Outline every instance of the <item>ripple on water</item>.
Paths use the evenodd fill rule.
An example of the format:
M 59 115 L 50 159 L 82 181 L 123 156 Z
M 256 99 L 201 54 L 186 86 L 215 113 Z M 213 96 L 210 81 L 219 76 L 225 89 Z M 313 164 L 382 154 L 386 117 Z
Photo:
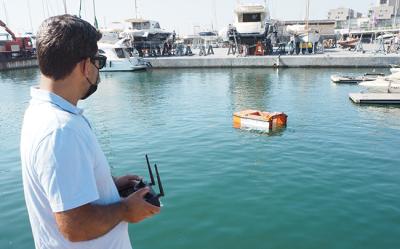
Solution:
M 148 178 L 144 155 L 149 154 L 151 162 L 158 164 L 166 193 L 162 213 L 154 218 L 129 226 L 133 245 L 143 248 L 298 248 L 398 248 L 400 203 L 398 197 L 400 171 L 398 153 L 400 129 L 399 107 L 370 107 L 353 105 L 348 99 L 348 93 L 361 90 L 356 86 L 339 86 L 331 83 L 329 77 L 338 69 L 292 69 L 278 70 L 256 69 L 163 70 L 132 74 L 116 73 L 102 74 L 102 83 L 95 95 L 81 104 L 116 175 L 135 173 Z M 33 248 L 33 242 L 23 198 L 18 147 L 20 126 L 23 113 L 29 101 L 29 87 L 37 83 L 37 71 L 0 73 L 0 89 L 4 96 L 0 104 L 0 133 L 2 140 L 0 147 L 0 218 L 3 224 L 0 228 L 0 248 Z M 232 129 L 232 113 L 247 108 L 271 111 L 283 111 L 289 115 L 288 127 L 279 133 L 271 135 Z M 340 69 L 341 73 L 355 72 Z

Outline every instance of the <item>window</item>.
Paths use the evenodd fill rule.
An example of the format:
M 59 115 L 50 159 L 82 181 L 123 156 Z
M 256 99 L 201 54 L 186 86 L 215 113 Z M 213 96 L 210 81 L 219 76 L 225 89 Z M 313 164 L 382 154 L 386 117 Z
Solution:
M 9 41 L 11 39 L 9 34 L 0 34 L 0 40 L 3 41 Z
M 247 14 L 243 14 L 243 22 L 260 22 L 261 20 L 261 13 L 245 13 Z
M 150 24 L 149 22 L 135 23 L 137 22 L 133 23 L 132 24 L 132 28 L 137 30 L 148 29 L 150 28 Z
M 116 52 L 118 58 L 125 58 L 125 56 L 124 52 L 122 48 L 115 48 L 115 52 Z

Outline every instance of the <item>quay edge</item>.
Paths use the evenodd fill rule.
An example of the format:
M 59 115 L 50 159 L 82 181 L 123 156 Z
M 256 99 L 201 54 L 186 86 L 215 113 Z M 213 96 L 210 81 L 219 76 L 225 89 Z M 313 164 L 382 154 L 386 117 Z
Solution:
M 154 69 L 189 68 L 274 68 L 278 67 L 283 68 L 388 68 L 392 64 L 400 64 L 400 54 L 385 55 L 381 54 L 372 55 L 358 54 L 336 55 L 328 53 L 327 54 L 309 55 L 258 56 L 239 57 L 237 56 L 219 56 L 211 55 L 202 57 L 198 56 L 186 57 L 167 57 L 145 58 L 146 61 L 149 61 Z M 11 61 L 0 61 L 0 71 L 26 68 L 37 67 L 38 63 L 37 58 L 30 58 L 28 59 L 15 59 Z
M 38 62 L 36 58 L 26 58 L 24 59 L 14 59 L 10 61 L 0 61 L 0 71 L 18 69 L 29 68 L 36 67 L 38 66 Z
M 213 56 L 197 57 L 169 57 L 147 58 L 145 59 L 150 62 L 155 69 L 162 68 L 232 68 L 249 67 L 272 68 L 276 67 L 297 68 L 388 68 L 392 64 L 400 64 L 400 55 L 352 55 L 340 56 L 328 54 L 324 54 L 320 55 L 303 55 L 295 56 L 290 55 L 278 56 L 260 56 L 238 57 L 233 56 L 229 57 L 217 57 Z

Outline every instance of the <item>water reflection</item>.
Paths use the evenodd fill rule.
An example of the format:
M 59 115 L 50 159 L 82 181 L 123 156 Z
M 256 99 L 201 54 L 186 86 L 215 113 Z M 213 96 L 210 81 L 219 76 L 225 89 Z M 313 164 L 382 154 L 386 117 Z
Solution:
M 276 72 L 272 69 L 232 69 L 230 72 L 230 90 L 232 109 L 235 111 L 246 109 L 250 109 L 269 110 L 269 103 L 271 95 L 271 89 L 276 81 Z

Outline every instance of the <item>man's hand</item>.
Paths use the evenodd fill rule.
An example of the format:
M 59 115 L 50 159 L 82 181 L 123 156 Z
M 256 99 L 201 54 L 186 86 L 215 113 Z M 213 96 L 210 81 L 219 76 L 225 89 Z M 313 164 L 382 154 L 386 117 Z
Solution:
M 122 221 L 137 223 L 160 212 L 160 208 L 151 204 L 144 200 L 144 196 L 149 192 L 149 188 L 145 187 L 128 196 L 127 198 L 122 198 L 120 202 L 107 205 L 103 205 L 88 204 L 63 212 L 54 213 L 59 230 L 64 237 L 71 242 L 75 242 L 91 240 L 99 237 L 105 234 Z
M 160 213 L 160 207 L 155 206 L 151 204 L 144 200 L 144 196 L 149 192 L 149 187 L 144 188 L 140 189 L 127 197 L 121 200 L 121 203 L 123 207 L 123 220 L 127 222 L 135 223 L 139 222 L 156 214 Z
M 119 177 L 114 177 L 114 182 L 118 190 L 119 191 L 128 187 L 133 186 L 139 181 L 142 179 L 142 178 L 136 175 L 127 175 Z

